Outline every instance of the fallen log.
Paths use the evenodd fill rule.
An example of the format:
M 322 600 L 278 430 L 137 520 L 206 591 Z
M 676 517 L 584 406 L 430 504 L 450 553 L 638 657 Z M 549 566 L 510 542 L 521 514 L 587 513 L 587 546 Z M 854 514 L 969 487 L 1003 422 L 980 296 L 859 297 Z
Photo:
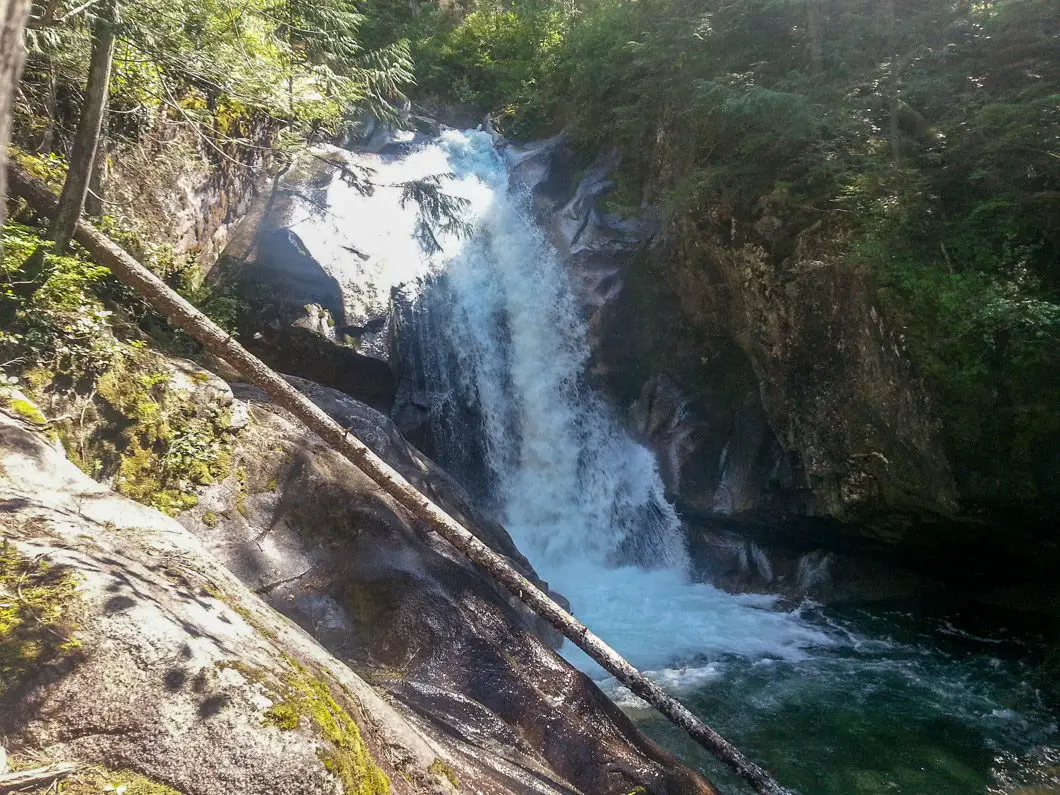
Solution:
M 50 765 L 17 772 L 13 772 L 0 775 L 0 793 L 14 793 L 34 787 L 49 785 L 56 780 L 74 773 L 79 769 L 79 765 L 71 763 L 58 763 Z
M 638 670 L 471 533 L 420 492 L 364 444 L 238 342 L 97 229 L 82 219 L 76 227 L 75 238 L 91 255 L 97 264 L 107 266 L 119 279 L 137 291 L 154 310 L 180 328 L 262 390 L 277 404 L 299 419 L 322 440 L 357 466 L 408 512 L 463 553 L 472 562 L 548 622 L 643 700 L 689 734 L 696 742 L 725 763 L 763 795 L 791 795 L 773 777 Z M 10 188 L 40 214 L 53 214 L 58 201 L 47 187 L 15 164 L 9 166 Z

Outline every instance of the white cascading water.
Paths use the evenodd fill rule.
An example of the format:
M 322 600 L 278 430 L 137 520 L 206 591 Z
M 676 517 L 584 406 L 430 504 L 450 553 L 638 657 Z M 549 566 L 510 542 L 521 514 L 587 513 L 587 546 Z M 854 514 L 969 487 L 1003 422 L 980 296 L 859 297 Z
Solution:
M 463 218 L 475 231 L 469 238 L 437 235 L 443 251 L 427 257 L 415 244 L 416 208 L 399 206 L 396 190 L 384 188 L 365 198 L 335 179 L 327 199 L 334 217 L 293 226 L 313 254 L 343 258 L 343 236 L 354 239 L 376 274 L 392 274 L 393 283 L 444 272 L 451 320 L 442 331 L 459 364 L 456 376 L 478 401 L 486 459 L 502 520 L 520 548 L 552 587 L 569 598 L 578 617 L 633 662 L 672 681 L 685 670 L 690 681 L 700 681 L 718 655 L 800 658 L 808 647 L 833 643 L 828 636 L 791 613 L 774 610 L 772 597 L 729 594 L 688 579 L 688 561 L 678 517 L 666 499 L 653 455 L 625 432 L 610 407 L 585 384 L 583 376 L 588 354 L 584 325 L 564 267 L 528 212 L 527 196 L 509 185 L 508 169 L 488 133 L 451 131 L 406 157 L 373 161 L 376 183 L 391 185 L 434 174 L 452 174 L 443 184 L 444 192 L 467 200 Z M 601 671 L 574 649 L 570 659 L 594 675 Z
M 798 657 L 806 646 L 830 643 L 828 638 L 793 615 L 772 610 L 772 598 L 731 595 L 688 579 L 688 561 L 679 520 L 666 498 L 653 455 L 626 433 L 609 407 L 584 384 L 583 374 L 589 354 L 582 317 L 563 265 L 529 213 L 527 196 L 509 186 L 508 171 L 485 133 L 449 133 L 439 143 L 454 174 L 485 189 L 468 211 L 477 231 L 470 242 L 456 247 L 446 263 L 451 298 L 461 319 L 448 329 L 467 364 L 463 377 L 473 379 L 502 493 L 503 521 L 521 549 L 551 586 L 568 597 L 577 615 L 636 665 L 676 676 L 673 665 L 704 662 L 720 654 Z M 599 672 L 582 653 L 570 649 L 570 656 L 584 669 Z M 686 676 L 697 681 L 704 672 L 693 666 Z

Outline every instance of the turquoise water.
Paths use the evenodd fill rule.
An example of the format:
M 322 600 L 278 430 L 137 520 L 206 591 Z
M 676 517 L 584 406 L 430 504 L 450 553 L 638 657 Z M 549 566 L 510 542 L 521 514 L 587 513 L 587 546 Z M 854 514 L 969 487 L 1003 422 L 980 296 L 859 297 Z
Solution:
M 907 606 L 903 609 L 812 610 L 803 619 L 851 636 L 851 642 L 814 653 L 801 660 L 748 659 L 731 655 L 710 661 L 688 659 L 686 671 L 709 669 L 712 674 L 690 687 L 672 687 L 693 710 L 775 774 L 783 784 L 807 795 L 972 795 L 977 792 L 1034 795 L 1060 792 L 1060 744 L 1055 715 L 1045 706 L 1036 687 L 1035 661 L 1040 650 L 1034 640 L 1018 640 L 1001 631 L 983 636 L 961 632 L 949 618 L 921 618 Z M 647 734 L 731 792 L 749 791 L 677 729 L 619 692 L 615 694 Z

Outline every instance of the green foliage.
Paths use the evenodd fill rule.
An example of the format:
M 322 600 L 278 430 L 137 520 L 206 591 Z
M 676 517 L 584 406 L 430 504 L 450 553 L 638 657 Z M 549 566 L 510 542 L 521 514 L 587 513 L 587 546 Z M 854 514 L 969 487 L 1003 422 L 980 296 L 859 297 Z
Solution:
M 276 143 L 280 148 L 301 147 L 306 140 L 339 133 L 346 120 L 362 107 L 385 117 L 403 100 L 402 90 L 413 81 L 408 43 L 394 40 L 371 50 L 360 47 L 358 33 L 363 17 L 349 0 L 147 0 L 122 4 L 122 19 L 112 74 L 107 135 L 115 142 L 142 145 L 147 137 L 173 125 L 193 129 L 209 156 L 241 162 L 259 145 L 261 124 L 284 128 Z M 92 7 L 75 12 L 68 22 L 27 32 L 30 54 L 16 105 L 15 139 L 40 152 L 66 149 L 81 109 L 67 98 L 78 96 L 87 76 Z M 56 20 L 83 4 L 66 0 L 48 4 Z
M 853 260 L 870 266 L 878 276 L 885 308 L 902 323 L 910 350 L 936 393 L 957 475 L 981 500 L 1031 501 L 1040 497 L 1034 469 L 1044 441 L 1060 431 L 1060 304 L 1051 297 L 1029 266 L 1031 251 L 1018 248 L 994 259 L 988 256 L 995 230 L 965 219 L 951 228 L 934 251 L 920 243 L 915 231 L 926 210 L 918 199 L 903 207 L 901 202 L 886 202 L 875 214 L 865 212 L 861 230 L 851 243 Z M 958 252 L 975 252 L 975 256 L 958 259 Z
M 160 277 L 166 279 L 184 274 L 194 264 L 191 256 L 178 257 L 169 245 L 152 241 L 141 225 L 134 219 L 125 215 L 118 217 L 105 215 L 98 219 L 96 224 L 101 231 L 139 262 L 147 267 Z
M 109 333 L 110 315 L 93 291 L 109 274 L 108 269 L 92 264 L 76 245 L 70 254 L 59 256 L 49 253 L 45 255 L 44 282 L 29 299 L 19 299 L 12 286 L 19 281 L 23 263 L 39 247 L 47 248 L 50 244 L 43 239 L 43 230 L 18 224 L 9 224 L 2 229 L 3 260 L 0 266 L 0 306 L 16 319 L 9 328 L 0 332 L 0 354 L 6 362 L 34 365 L 42 364 L 81 373 L 100 372 L 110 365 L 116 350 L 113 338 Z
M 182 285 L 178 288 L 178 292 L 194 306 L 205 314 L 218 325 L 226 331 L 234 335 L 239 321 L 245 312 L 247 307 L 245 300 L 233 292 L 223 289 L 218 290 L 201 285 L 197 286 L 189 286 L 185 278 Z
M 0 361 L 24 367 L 41 366 L 76 377 L 95 377 L 106 371 L 123 349 L 115 337 L 114 312 L 137 323 L 145 331 L 163 340 L 172 351 L 188 356 L 199 349 L 192 340 L 168 329 L 162 319 L 149 310 L 135 293 L 112 278 L 108 269 L 94 264 L 77 244 L 66 255 L 46 254 L 43 284 L 28 298 L 21 298 L 14 289 L 26 259 L 39 247 L 49 248 L 44 229 L 13 223 L 2 228 L 3 259 L 0 265 L 0 309 L 5 309 L 13 320 L 8 329 L 0 331 Z M 189 286 L 190 260 L 177 260 L 169 247 L 147 242 L 131 222 L 105 218 L 104 225 L 117 241 L 139 259 L 176 286 L 183 296 L 225 329 L 233 333 L 246 304 L 229 292 Z
M 558 5 L 524 3 L 499 6 L 489 3 L 482 3 L 456 25 L 420 42 L 417 49 L 417 79 L 423 89 L 448 96 L 484 111 L 512 112 L 533 102 L 537 86 L 551 53 L 562 40 L 566 16 Z
M 418 211 L 415 233 L 424 251 L 430 254 L 440 251 L 441 246 L 436 237 L 435 229 L 447 234 L 466 237 L 471 233 L 471 226 L 462 220 L 460 213 L 469 204 L 468 200 L 461 197 L 454 197 L 444 193 L 440 189 L 441 180 L 452 175 L 439 174 L 400 184 L 401 194 L 399 201 L 402 208 L 411 203 L 415 205 Z
M 110 135 L 115 141 L 142 142 L 171 125 L 194 129 L 211 156 L 227 164 L 252 150 L 258 123 L 282 127 L 276 147 L 291 148 L 340 132 L 360 108 L 387 117 L 411 82 L 413 56 L 419 96 L 475 115 L 491 111 L 505 133 L 526 137 L 566 129 L 584 161 L 612 147 L 622 151 L 623 165 L 606 209 L 630 213 L 644 196 L 683 225 L 764 249 L 777 267 L 798 248 L 798 232 L 821 221 L 849 242 L 852 260 L 879 276 L 888 312 L 905 325 L 911 353 L 934 387 L 959 469 L 993 482 L 992 491 L 1032 496 L 1034 452 L 1056 431 L 1056 308 L 1060 294 L 1060 93 L 1060 63 L 1054 53 L 1060 22 L 1054 3 L 1020 0 L 983 4 L 943 2 L 895 3 L 893 18 L 870 0 L 745 0 L 562 0 L 461 0 L 445 4 L 416 0 L 148 0 L 126 4 L 110 99 Z M 163 324 L 75 250 L 65 258 L 48 258 L 48 281 L 32 306 L 17 306 L 18 323 L 0 333 L 6 357 L 66 368 L 76 358 L 97 375 L 109 366 L 114 352 L 101 343 L 118 309 L 158 339 Z M 16 140 L 38 153 L 64 149 L 77 120 L 76 101 L 87 65 L 89 11 L 64 24 L 29 33 L 30 56 L 16 111 Z M 103 227 L 228 329 L 243 311 L 239 300 L 200 289 L 189 268 L 125 219 L 103 218 Z M 419 234 L 426 249 L 436 249 L 435 229 L 458 234 L 457 206 L 428 180 L 405 186 L 403 198 L 421 206 Z M 41 236 L 27 227 L 12 227 L 3 276 L 16 281 L 20 258 Z M 23 163 L 56 186 L 63 177 L 62 159 L 42 155 Z M 775 234 L 755 236 L 765 207 L 777 221 Z M 74 9 L 73 0 L 58 0 L 58 14 Z

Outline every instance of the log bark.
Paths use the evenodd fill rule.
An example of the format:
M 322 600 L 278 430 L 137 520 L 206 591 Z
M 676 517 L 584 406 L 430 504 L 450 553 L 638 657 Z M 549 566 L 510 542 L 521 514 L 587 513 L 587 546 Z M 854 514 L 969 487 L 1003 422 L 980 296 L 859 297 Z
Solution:
M 43 785 L 49 785 L 56 780 L 76 772 L 79 768 L 78 764 L 68 763 L 59 763 L 49 766 L 0 775 L 0 793 L 11 793 L 25 791 L 32 787 L 39 787 Z
M 469 560 L 551 624 L 639 697 L 648 702 L 752 785 L 761 795 L 791 795 L 775 779 L 643 674 L 512 567 L 501 555 L 497 554 L 425 496 L 345 428 L 338 423 L 148 270 L 86 221 L 80 221 L 74 238 L 89 252 L 97 264 L 107 266 L 120 279 L 137 291 L 151 307 L 200 342 L 208 351 L 225 361 L 268 395 L 278 405 L 288 410 L 326 443 L 350 460 L 414 517 L 462 552 Z M 10 168 L 13 189 L 40 213 L 47 215 L 55 210 L 56 200 L 45 185 L 16 166 Z
M 5 222 L 6 172 L 7 148 L 10 135 L 15 91 L 19 81 L 26 53 L 23 41 L 23 32 L 30 6 L 29 0 L 0 0 L 0 227 Z M 2 255 L 2 244 L 0 244 L 0 255 Z

